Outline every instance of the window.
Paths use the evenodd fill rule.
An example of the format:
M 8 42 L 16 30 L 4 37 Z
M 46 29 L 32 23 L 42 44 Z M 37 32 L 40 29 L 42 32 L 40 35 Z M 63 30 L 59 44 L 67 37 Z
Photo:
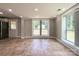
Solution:
M 11 29 L 16 29 L 16 21 L 11 21 Z
M 69 16 L 71 15 L 67 16 L 66 25 L 67 23 L 66 28 L 67 35 L 66 33 L 67 36 L 67 40 L 72 41 L 70 42 L 74 42 L 75 36 L 75 28 L 74 23 L 73 16 Z
M 71 14 L 66 14 L 68 15 L 64 15 L 62 18 L 62 39 L 69 40 L 67 41 L 74 42 L 75 40 L 75 22 L 73 18 L 73 15 Z

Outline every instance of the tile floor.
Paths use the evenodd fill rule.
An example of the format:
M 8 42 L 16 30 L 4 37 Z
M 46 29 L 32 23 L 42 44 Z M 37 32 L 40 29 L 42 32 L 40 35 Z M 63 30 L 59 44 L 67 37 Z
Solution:
M 64 46 L 54 39 L 3 39 L 5 40 L 0 40 L 0 56 L 75 56 L 75 54 L 70 50 L 66 47 Z

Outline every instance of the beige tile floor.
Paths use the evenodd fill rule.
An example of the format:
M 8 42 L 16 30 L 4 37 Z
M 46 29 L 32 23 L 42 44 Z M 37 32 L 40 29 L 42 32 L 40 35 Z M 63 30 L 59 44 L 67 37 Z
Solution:
M 0 56 L 75 56 L 75 54 L 70 50 L 66 47 L 64 46 L 54 39 L 3 39 L 5 40 L 0 40 Z

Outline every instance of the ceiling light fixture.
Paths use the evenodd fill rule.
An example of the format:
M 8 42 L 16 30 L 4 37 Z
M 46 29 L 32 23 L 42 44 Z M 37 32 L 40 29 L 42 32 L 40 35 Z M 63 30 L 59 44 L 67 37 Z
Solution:
M 38 8 L 35 8 L 34 11 L 38 11 Z
M 24 16 L 19 16 L 22 18 Z
M 3 14 L 3 12 L 0 12 L 0 14 Z
M 64 13 L 63 12 L 67 9 L 64 8 L 60 9 L 57 9 L 58 14 Z
M 11 12 L 12 12 L 12 9 L 7 9 Z
M 61 9 L 57 9 L 57 11 L 61 11 Z
M 65 11 L 67 9 L 63 8 L 61 9 L 57 9 L 58 13 L 60 11 Z

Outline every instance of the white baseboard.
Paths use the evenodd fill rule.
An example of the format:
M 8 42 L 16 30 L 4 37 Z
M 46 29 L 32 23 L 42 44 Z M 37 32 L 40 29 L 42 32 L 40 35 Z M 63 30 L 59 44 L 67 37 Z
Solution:
M 21 39 L 30 38 L 28 39 L 37 38 L 40 39 L 38 37 L 28 36 L 23 37 L 22 35 Z M 45 37 L 45 38 L 52 39 L 56 39 L 56 37 L 51 37 L 53 36 L 49 37 Z M 42 38 L 43 38 L 43 37 L 42 36 Z
M 27 36 L 25 37 L 21 36 L 21 39 L 30 38 L 32 38 L 32 36 Z
M 48 38 L 55 39 L 56 39 L 56 37 L 51 36 Z

